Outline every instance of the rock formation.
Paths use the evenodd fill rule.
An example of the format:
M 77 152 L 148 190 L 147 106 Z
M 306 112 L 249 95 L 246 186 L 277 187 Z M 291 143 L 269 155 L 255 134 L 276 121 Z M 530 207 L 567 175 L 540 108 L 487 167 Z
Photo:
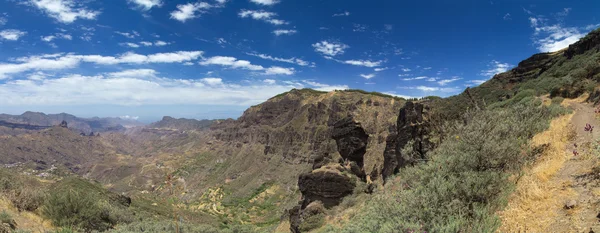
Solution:
M 434 146 L 429 137 L 430 136 L 431 126 L 429 116 L 429 108 L 426 104 L 420 103 L 408 102 L 402 108 L 401 108 L 397 122 L 397 128 L 390 134 L 386 140 L 386 148 L 384 154 L 384 167 L 382 173 L 384 180 L 388 177 L 398 172 L 400 168 L 415 164 L 417 162 L 426 158 L 426 153 L 434 148 Z M 408 145 L 411 148 L 404 148 Z
M 363 163 L 369 136 L 361 126 L 361 124 L 357 122 L 351 117 L 345 117 L 335 123 L 332 132 L 332 137 L 336 142 L 338 150 L 343 160 L 336 163 L 330 154 L 324 154 L 313 158 L 313 171 L 299 175 L 298 186 L 302 194 L 302 199 L 297 206 L 289 211 L 291 231 L 295 233 L 300 233 L 300 226 L 306 219 L 322 217 L 319 214 L 323 213 L 322 208 L 328 209 L 333 207 L 339 205 L 343 198 L 353 193 L 356 187 L 356 183 L 365 179 L 365 175 Z M 323 206 L 319 209 L 315 206 Z
M 64 119 L 59 125 L 59 126 L 64 128 L 68 128 L 68 125 L 66 121 Z

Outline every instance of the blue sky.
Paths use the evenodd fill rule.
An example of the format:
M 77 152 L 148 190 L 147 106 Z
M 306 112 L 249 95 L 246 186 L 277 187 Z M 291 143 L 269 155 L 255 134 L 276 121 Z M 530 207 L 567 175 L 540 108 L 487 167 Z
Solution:
M 18 114 L 28 110 L 52 113 L 66 112 L 86 117 L 97 116 L 132 116 L 144 121 L 158 120 L 164 115 L 193 118 L 213 118 L 238 117 L 244 109 L 292 88 L 311 88 L 329 91 L 349 88 L 376 91 L 407 97 L 418 97 L 430 95 L 448 96 L 460 93 L 465 87 L 477 85 L 499 72 L 506 71 L 534 53 L 556 51 L 569 45 L 600 25 L 600 2 L 595 0 L 583 1 L 474 1 L 375 1 L 353 0 L 213 0 L 195 1 L 137 0 L 85 1 L 63 0 L 0 0 L 0 112 Z

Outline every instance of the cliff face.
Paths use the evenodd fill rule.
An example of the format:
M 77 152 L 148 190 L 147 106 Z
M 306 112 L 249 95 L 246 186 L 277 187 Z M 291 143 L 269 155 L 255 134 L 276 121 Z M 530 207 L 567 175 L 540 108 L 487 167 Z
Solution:
M 398 111 L 405 103 L 401 99 L 357 92 L 346 92 L 342 91 L 326 93 L 309 90 L 293 90 L 288 93 L 271 99 L 260 105 L 251 107 L 237 120 L 222 121 L 214 124 L 212 128 L 215 138 L 226 143 L 241 143 L 245 145 L 263 145 L 265 156 L 274 155 L 281 155 L 287 164 L 310 164 L 312 156 L 317 156 L 323 154 L 330 154 L 335 158 L 351 158 L 364 156 L 364 161 L 355 161 L 365 166 L 366 173 L 380 173 L 383 167 L 383 151 L 385 147 L 385 139 L 389 133 L 389 128 L 395 124 Z M 353 126 L 354 122 L 360 123 L 360 130 Z M 342 121 L 349 118 L 353 120 Z M 346 137 L 348 133 L 352 137 Z

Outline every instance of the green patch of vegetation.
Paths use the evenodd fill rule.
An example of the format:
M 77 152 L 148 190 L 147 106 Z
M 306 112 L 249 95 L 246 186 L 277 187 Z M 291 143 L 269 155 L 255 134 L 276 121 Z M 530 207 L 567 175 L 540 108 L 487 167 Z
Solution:
M 361 94 L 377 96 L 387 98 L 392 98 L 398 100 L 405 100 L 404 98 L 391 95 L 378 92 L 370 92 L 359 89 L 349 89 L 345 90 L 336 90 L 339 92 L 348 92 L 361 93 Z
M 27 177 L 15 174 L 11 172 L 2 169 L 0 172 L 0 192 L 20 211 L 35 211 L 41 206 L 44 201 L 46 195 L 42 189 L 40 189 L 43 185 L 34 178 Z
M 320 91 L 309 88 L 304 88 L 302 89 L 293 89 L 287 92 L 286 92 L 276 95 L 269 99 L 276 99 L 276 98 L 284 96 L 292 92 L 298 92 L 306 94 L 314 95 L 318 95 L 328 93 L 324 91 Z
M 312 215 L 304 219 L 304 221 L 300 224 L 299 229 L 302 232 L 306 232 L 311 230 L 316 229 L 324 225 L 325 221 L 325 216 L 322 212 L 318 214 Z
M 340 229 L 330 226 L 324 228 L 332 232 L 494 232 L 500 223 L 495 213 L 505 206 L 507 197 L 514 185 L 507 179 L 510 175 L 519 171 L 528 158 L 522 154 L 529 139 L 547 128 L 551 119 L 564 111 L 560 112 L 541 105 L 541 102 L 532 97 L 532 91 L 520 94 L 517 100 L 506 103 L 504 107 L 472 112 L 465 117 L 467 124 L 462 121 L 455 122 L 447 138 L 429 156 L 428 162 L 404 169 L 398 174 L 402 179 L 390 185 L 400 189 L 375 194 L 360 213 L 348 221 L 349 224 Z M 561 107 L 553 103 L 552 108 Z

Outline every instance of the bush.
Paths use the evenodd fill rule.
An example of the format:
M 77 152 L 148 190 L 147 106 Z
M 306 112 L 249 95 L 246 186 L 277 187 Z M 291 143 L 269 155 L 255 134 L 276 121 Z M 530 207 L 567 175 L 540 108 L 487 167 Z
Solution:
M 14 190 L 8 194 L 8 198 L 19 211 L 35 211 L 44 203 L 45 195 L 44 191 L 38 188 L 26 186 L 27 187 L 22 187 L 16 190 Z
M 125 225 L 120 226 L 116 229 L 110 230 L 109 233 L 157 233 L 176 232 L 176 225 L 171 221 L 160 221 L 158 222 L 137 222 Z M 249 226 L 232 226 L 227 229 L 219 229 L 213 226 L 209 225 L 198 225 L 183 223 L 179 223 L 179 233 L 193 233 L 197 232 L 208 233 L 250 233 L 255 231 Z
M 56 226 L 61 227 L 73 227 L 87 231 L 97 230 L 98 231 L 103 231 L 107 230 L 113 226 L 109 214 L 108 210 L 101 207 L 97 201 L 98 197 L 91 193 L 69 189 L 52 192 L 47 199 L 42 209 L 42 213 Z
M 311 215 L 305 218 L 302 222 L 299 227 L 300 232 L 306 232 L 320 227 L 324 225 L 325 221 L 325 215 L 322 213 L 318 213 L 320 214 Z
M 400 187 L 399 190 L 376 194 L 374 198 L 367 203 L 365 209 L 349 221 L 348 225 L 344 226 L 343 232 L 464 232 L 494 232 L 501 222 L 494 213 L 506 204 L 506 198 L 512 189 L 512 185 L 507 178 L 512 174 L 518 172 L 527 159 L 523 154 L 525 144 L 533 135 L 546 129 L 549 121 L 558 112 L 539 105 L 539 101 L 525 100 L 529 93 L 525 93 L 519 102 L 509 105 L 505 108 L 472 112 L 468 124 L 457 122 L 452 131 L 448 133 L 449 137 L 431 153 L 429 162 L 403 169 L 398 175 L 403 179 L 392 187 Z M 555 108 L 561 106 L 551 105 Z
M 34 211 L 40 207 L 44 203 L 45 194 L 42 188 L 37 184 L 35 180 L 28 179 L 24 177 L 13 175 L 9 173 L 4 171 L 0 171 L 1 178 L 0 179 L 0 192 L 4 193 L 8 200 L 20 211 Z
M 0 233 L 7 233 L 11 232 L 16 229 L 16 223 L 10 214 L 3 210 L 4 211 L 0 212 Z

